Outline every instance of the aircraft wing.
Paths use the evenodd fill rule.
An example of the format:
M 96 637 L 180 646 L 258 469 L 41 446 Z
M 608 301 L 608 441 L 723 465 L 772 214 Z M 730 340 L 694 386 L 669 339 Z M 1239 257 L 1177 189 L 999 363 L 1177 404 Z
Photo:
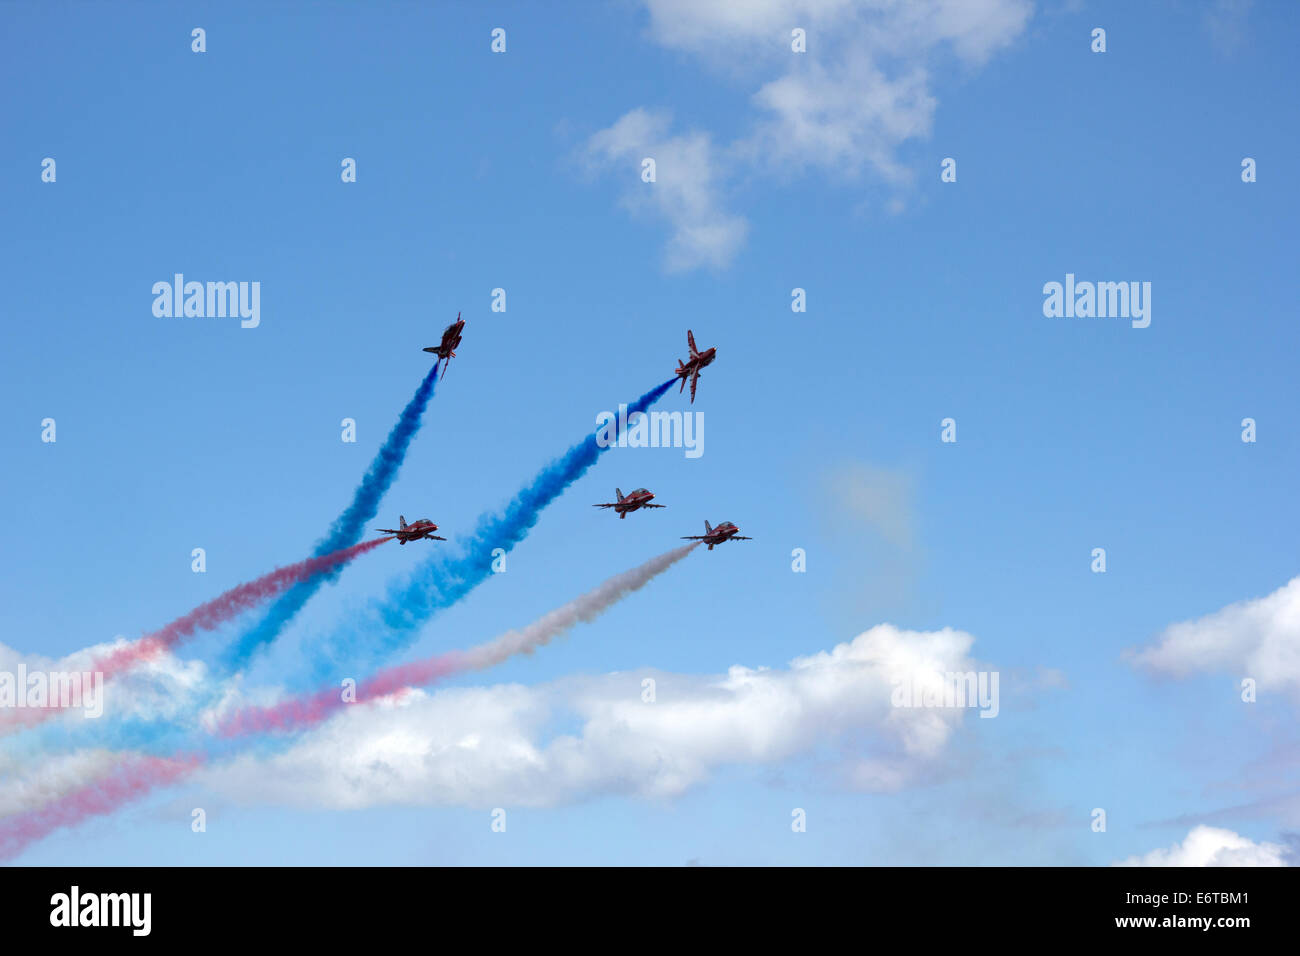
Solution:
M 643 508 L 665 508 L 666 506 L 659 504 L 648 503 L 641 506 Z
M 435 535 L 428 535 L 425 537 L 435 540 L 445 541 L 449 540 L 444 537 L 439 536 Z
M 396 535 L 402 533 L 396 529 L 375 529 L 377 533 L 392 534 Z
M 729 540 L 753 540 L 751 537 L 735 535 L 731 535 Z
M 600 503 L 598 504 L 594 504 L 593 507 L 603 508 L 607 508 L 616 507 L 616 503 Z
M 688 330 L 688 346 L 691 357 L 695 357 L 699 354 L 696 345 L 693 335 L 693 331 Z
M 712 537 L 709 535 L 704 535 L 702 536 L 681 536 L 683 540 L 704 540 L 709 537 Z
M 699 375 L 700 374 L 698 368 L 691 377 L 691 402 L 693 402 L 695 398 Z

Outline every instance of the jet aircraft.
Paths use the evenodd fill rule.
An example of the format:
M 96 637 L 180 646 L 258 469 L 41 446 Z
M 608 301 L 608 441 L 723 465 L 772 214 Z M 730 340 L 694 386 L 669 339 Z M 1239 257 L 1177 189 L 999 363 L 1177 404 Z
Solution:
M 394 535 L 398 538 L 399 544 L 403 545 L 409 541 L 417 541 L 425 538 L 442 541 L 448 540 L 433 533 L 438 530 L 438 526 L 428 519 L 420 519 L 408 525 L 404 516 L 399 515 L 400 523 L 399 529 L 375 529 L 381 533 Z
M 646 488 L 635 489 L 626 496 L 623 495 L 620 489 L 616 488 L 616 502 L 596 504 L 593 507 L 604 508 L 614 508 L 620 519 L 626 518 L 626 514 L 642 508 L 662 508 L 667 506 L 649 503 L 656 496 Z
M 687 337 L 689 352 L 689 359 L 684 363 L 679 360 L 675 374 L 683 380 L 679 389 L 679 395 L 683 391 L 689 378 L 691 387 L 691 403 L 695 397 L 700 371 L 715 360 L 717 351 L 716 347 L 711 347 L 703 352 L 698 350 L 691 330 L 688 330 Z
M 460 345 L 465 323 L 458 312 L 457 321 L 449 326 L 444 330 L 440 344 L 436 346 L 423 348 L 423 351 L 429 352 L 438 356 L 439 360 L 447 361 L 456 354 L 454 349 Z
M 698 536 L 683 536 L 683 540 L 697 540 L 706 543 L 710 551 L 717 545 L 729 540 L 753 540 L 748 537 L 739 535 L 737 526 L 731 522 L 723 522 L 712 528 L 706 519 L 705 524 L 706 534 Z

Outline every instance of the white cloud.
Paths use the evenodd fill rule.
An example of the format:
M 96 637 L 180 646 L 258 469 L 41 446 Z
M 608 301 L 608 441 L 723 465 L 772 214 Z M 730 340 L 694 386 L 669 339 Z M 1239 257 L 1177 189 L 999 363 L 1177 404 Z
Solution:
M 737 66 L 742 57 L 753 67 L 755 58 L 763 57 L 768 67 L 802 56 L 813 59 L 851 47 L 865 48 L 877 57 L 914 55 L 946 42 L 962 59 L 977 65 L 1012 41 L 1024 28 L 1032 12 L 1032 0 L 749 0 L 745 4 L 729 0 L 642 0 L 650 18 L 650 35 L 659 44 L 704 56 L 719 66 Z M 808 53 L 797 55 L 791 51 L 791 31 L 797 27 L 806 31 Z
M 1280 845 L 1266 842 L 1257 843 L 1230 830 L 1201 825 L 1191 830 L 1184 840 L 1169 847 L 1156 849 L 1144 855 L 1130 857 L 1113 865 L 1119 866 L 1148 867 L 1271 867 L 1286 866 L 1286 848 Z
M 714 678 L 645 672 L 570 679 L 534 688 L 508 685 L 411 694 L 399 701 L 349 709 L 275 755 L 250 754 L 201 772 L 202 783 L 240 801 L 345 808 L 379 805 L 550 806 L 610 793 L 669 799 L 703 782 L 726 765 L 771 765 L 847 738 L 870 752 L 852 757 L 842 772 L 847 783 L 868 789 L 896 790 L 935 770 L 964 715 L 962 710 L 891 707 L 891 679 L 916 672 L 975 670 L 967 655 L 974 638 L 960 631 L 912 632 L 882 624 L 829 651 L 793 660 L 785 669 L 736 667 Z M 656 680 L 656 702 L 643 702 L 641 680 L 648 675 Z M 577 732 L 555 733 L 557 722 L 570 727 L 576 718 Z
M 721 676 L 682 675 L 651 671 L 565 679 L 533 688 L 512 685 L 420 691 L 346 711 L 312 731 L 290 740 L 282 753 L 252 750 L 228 762 L 199 769 L 197 782 L 240 802 L 347 808 L 381 805 L 548 806 L 575 802 L 603 794 L 672 799 L 731 765 L 773 765 L 802 756 L 826 757 L 823 748 L 839 755 L 838 777 L 847 787 L 894 792 L 943 772 L 946 748 L 966 715 L 963 709 L 892 707 L 895 679 L 978 669 L 969 656 L 974 637 L 953 629 L 917 633 L 882 624 L 828 651 L 794 659 L 784 668 L 734 666 Z M 0 755 L 0 817 L 37 807 L 108 772 L 121 754 L 91 746 L 70 753 L 27 760 L 25 746 Z M 127 713 L 157 717 L 187 713 L 226 694 L 217 707 L 282 696 L 280 689 L 227 686 L 203 691 L 199 666 L 164 654 L 139 676 L 143 685 L 118 703 Z M 656 701 L 642 701 L 643 678 L 656 679 Z M 0 659 L 16 656 L 0 645 Z
M 750 0 L 742 4 L 731 0 L 645 0 L 644 4 L 651 19 L 651 36 L 662 45 L 706 54 L 721 47 L 766 47 L 770 52 L 789 51 L 790 30 L 796 27 L 806 29 L 830 23 L 864 5 L 856 0 Z
M 668 138 L 662 115 L 636 108 L 591 139 L 587 148 L 630 176 L 643 156 L 665 153 L 675 171 L 659 178 L 670 189 L 639 189 L 635 202 L 653 204 L 675 229 L 667 253 L 670 270 L 726 266 L 745 238 L 745 220 L 724 212 L 722 192 L 727 178 L 747 169 L 797 173 L 812 169 L 850 180 L 869 168 L 894 188 L 908 182 L 912 173 L 895 155 L 902 143 L 929 136 L 937 104 L 928 65 L 947 51 L 974 68 L 1021 35 L 1033 7 L 1029 0 L 754 0 L 740 5 L 732 0 L 644 0 L 654 42 L 698 57 L 752 88 L 750 132 L 728 145 L 716 148 L 710 135 L 696 130 Z M 791 30 L 797 27 L 807 31 L 807 53 L 791 52 Z M 895 195 L 885 206 L 900 211 L 903 201 Z
M 1284 689 L 1300 697 L 1300 576 L 1265 597 L 1236 603 L 1199 619 L 1177 623 L 1166 628 L 1152 646 L 1130 655 L 1135 664 L 1152 671 L 1183 677 L 1193 673 L 1225 672 L 1237 677 L 1255 679 L 1260 689 Z
M 671 118 L 668 113 L 634 109 L 619 119 L 614 125 L 592 136 L 587 145 L 587 160 L 593 165 L 618 171 L 635 185 L 626 190 L 623 203 L 634 211 L 650 210 L 670 223 L 672 230 L 665 257 L 665 266 L 670 273 L 704 265 L 718 269 L 728 265 L 744 239 L 748 226 L 744 219 L 724 212 L 720 206 L 717 161 L 709 135 L 700 132 L 671 136 Z M 648 184 L 640 180 L 641 161 L 651 157 L 656 163 L 656 181 Z
M 897 147 L 909 139 L 925 136 L 930 132 L 936 101 L 929 91 L 926 73 L 917 67 L 892 77 L 872 63 L 867 55 L 849 55 L 839 67 L 829 69 L 818 64 L 767 83 L 755 95 L 754 102 L 766 112 L 753 137 L 740 148 L 757 164 L 801 170 L 812 167 L 854 177 L 868 163 L 889 183 L 902 183 L 910 177 L 908 170 L 894 158 Z

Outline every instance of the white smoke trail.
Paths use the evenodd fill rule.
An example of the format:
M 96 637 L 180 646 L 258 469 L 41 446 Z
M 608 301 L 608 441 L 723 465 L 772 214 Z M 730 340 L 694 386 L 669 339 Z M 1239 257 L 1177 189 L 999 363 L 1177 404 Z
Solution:
M 580 623 L 591 621 L 628 594 L 642 587 L 682 559 L 698 546 L 697 542 L 680 547 L 651 559 L 640 566 L 610 578 L 594 589 L 557 609 L 551 611 L 523 629 L 510 631 L 491 641 L 459 654 L 461 669 L 480 670 L 493 666 L 516 654 L 529 653 Z

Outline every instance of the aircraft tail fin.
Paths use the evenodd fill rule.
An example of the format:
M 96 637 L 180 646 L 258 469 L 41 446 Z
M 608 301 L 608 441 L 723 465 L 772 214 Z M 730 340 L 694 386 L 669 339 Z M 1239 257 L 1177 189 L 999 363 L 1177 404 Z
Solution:
M 399 514 L 399 520 L 400 522 L 399 527 L 404 530 L 407 526 L 407 523 L 405 517 Z
M 616 499 L 621 502 L 624 497 L 620 489 L 616 487 Z
M 709 522 L 705 519 L 704 525 L 706 530 L 706 534 L 711 534 L 713 530 Z

